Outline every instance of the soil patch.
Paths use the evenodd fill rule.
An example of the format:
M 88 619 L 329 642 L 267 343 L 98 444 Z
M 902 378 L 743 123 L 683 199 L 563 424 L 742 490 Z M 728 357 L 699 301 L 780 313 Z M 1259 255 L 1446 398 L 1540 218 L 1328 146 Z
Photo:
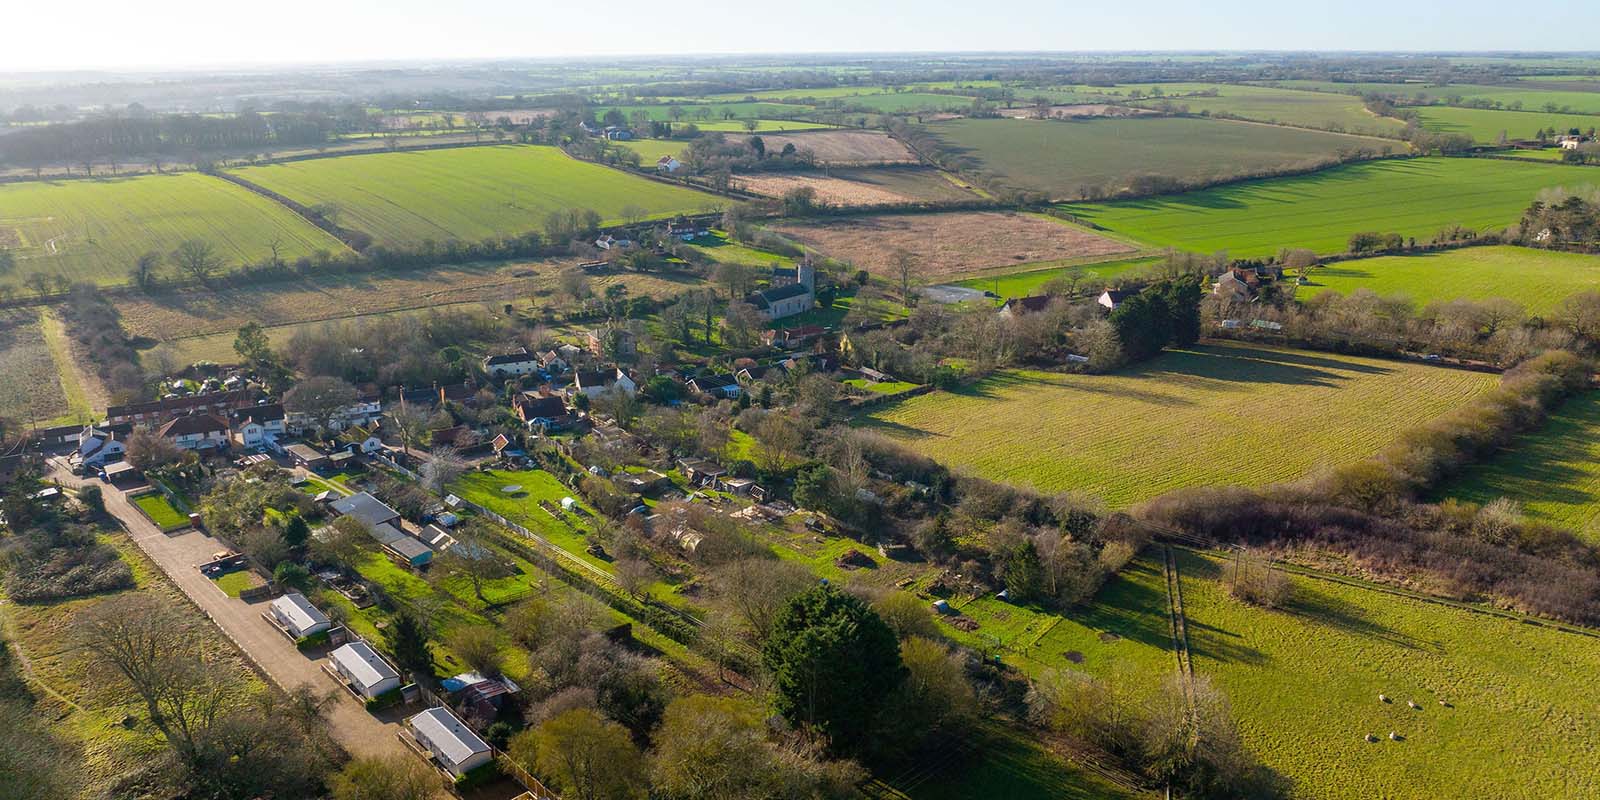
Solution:
M 860 165 L 895 163 L 916 163 L 917 159 L 901 142 L 882 132 L 859 130 L 820 130 L 776 134 L 759 132 L 768 153 L 780 152 L 786 144 L 793 144 L 797 150 L 811 152 L 819 163 L 843 165 L 849 164 Z
M 867 184 L 836 178 L 805 175 L 769 175 L 741 177 L 735 181 L 739 189 L 770 197 L 780 197 L 797 188 L 807 187 L 814 190 L 818 201 L 826 204 L 844 206 L 875 205 L 906 203 L 913 198 Z
M 1038 215 L 997 212 L 965 212 L 945 214 L 878 215 L 775 226 L 774 230 L 806 246 L 880 276 L 891 277 L 898 252 L 909 252 L 916 261 L 916 275 L 919 280 L 940 279 L 1003 266 L 1134 252 L 1133 247 Z
M 1081 664 L 1084 662 L 1085 658 L 1084 654 L 1078 651 L 1067 651 L 1062 655 L 1070 662 L 1076 664 Z
M 1099 634 L 1100 641 L 1104 643 L 1113 643 L 1119 641 L 1121 637 L 1117 634 L 1107 631 Z

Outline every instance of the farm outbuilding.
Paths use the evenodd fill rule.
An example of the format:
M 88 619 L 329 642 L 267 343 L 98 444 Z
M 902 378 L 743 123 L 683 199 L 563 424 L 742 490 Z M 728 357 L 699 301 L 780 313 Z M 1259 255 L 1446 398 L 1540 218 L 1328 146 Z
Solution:
M 269 606 L 269 612 L 276 623 L 294 638 L 298 639 L 326 631 L 332 626 L 329 618 L 313 605 L 302 593 L 288 593 L 274 600 Z

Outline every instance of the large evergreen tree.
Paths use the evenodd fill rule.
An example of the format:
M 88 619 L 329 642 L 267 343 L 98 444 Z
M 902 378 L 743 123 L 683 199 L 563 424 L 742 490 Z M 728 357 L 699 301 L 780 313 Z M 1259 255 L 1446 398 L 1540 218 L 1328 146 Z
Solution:
M 886 623 L 863 602 L 824 584 L 797 595 L 780 611 L 763 650 L 763 661 L 773 677 L 778 711 L 793 723 L 812 726 L 828 736 L 836 753 L 852 752 L 859 747 L 884 701 L 906 676 L 896 637 Z

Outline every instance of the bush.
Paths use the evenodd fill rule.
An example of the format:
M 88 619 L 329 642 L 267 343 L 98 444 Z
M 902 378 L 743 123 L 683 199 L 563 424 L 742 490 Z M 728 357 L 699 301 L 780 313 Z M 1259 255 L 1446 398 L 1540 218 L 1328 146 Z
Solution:
M 1230 594 L 1238 600 L 1271 609 L 1284 607 L 1292 599 L 1294 588 L 1292 583 L 1283 572 L 1274 568 L 1267 561 L 1240 554 L 1230 565 L 1225 582 Z
M 326 645 L 330 639 L 330 635 L 329 631 L 323 631 L 312 634 L 300 638 L 296 640 L 295 644 L 297 648 L 302 650 L 315 648 Z
M 134 587 L 132 572 L 115 549 L 98 541 L 92 528 L 72 526 L 58 530 L 37 530 L 26 532 L 6 543 L 4 555 L 10 554 L 11 566 L 5 575 L 5 590 L 12 600 L 22 603 L 46 602 Z
M 376 711 L 396 705 L 402 701 L 402 689 L 397 687 L 365 701 L 364 706 L 369 711 Z
M 462 774 L 454 779 L 455 788 L 459 791 L 464 791 L 481 786 L 498 778 L 501 774 L 498 762 L 492 760 Z

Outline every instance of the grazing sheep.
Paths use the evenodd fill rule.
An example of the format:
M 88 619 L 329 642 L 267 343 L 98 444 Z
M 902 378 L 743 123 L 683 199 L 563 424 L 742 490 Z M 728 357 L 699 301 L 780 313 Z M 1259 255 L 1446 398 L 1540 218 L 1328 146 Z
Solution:
M 1421 710 L 1421 706 L 1414 701 L 1408 700 L 1408 706 L 1415 710 Z
M 1384 703 L 1390 703 L 1393 701 L 1386 695 L 1381 693 L 1377 696 L 1379 700 Z
M 1393 741 L 1401 741 L 1405 738 L 1396 732 L 1389 732 L 1389 739 Z
M 1364 738 L 1366 742 L 1371 743 L 1375 743 L 1379 741 L 1378 737 L 1375 734 L 1367 733 Z

